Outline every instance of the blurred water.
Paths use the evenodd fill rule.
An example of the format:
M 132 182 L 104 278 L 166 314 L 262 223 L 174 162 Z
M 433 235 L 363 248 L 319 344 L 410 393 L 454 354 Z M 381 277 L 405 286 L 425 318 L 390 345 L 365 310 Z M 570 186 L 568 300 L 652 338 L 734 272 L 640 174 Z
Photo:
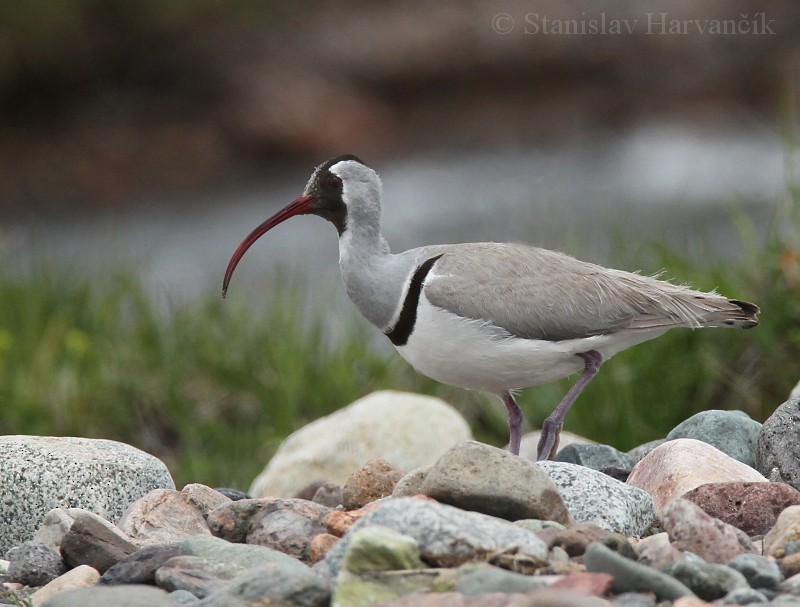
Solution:
M 383 176 L 385 195 L 384 231 L 394 250 L 438 242 L 508 240 L 561 249 L 602 264 L 613 258 L 620 237 L 629 243 L 661 242 L 703 255 L 726 257 L 739 255 L 731 209 L 744 210 L 759 228 L 764 226 L 774 204 L 784 193 L 784 151 L 777 134 L 745 133 L 713 137 L 668 125 L 643 128 L 623 140 L 598 139 L 544 150 L 518 150 L 409 158 L 375 167 Z M 100 277 L 120 267 L 136 269 L 156 295 L 174 304 L 220 288 L 224 269 L 233 250 L 252 228 L 299 193 L 306 177 L 255 184 L 237 191 L 203 195 L 175 205 L 156 200 L 144 201 L 139 212 L 78 217 L 62 222 L 8 226 L 3 237 L 12 266 L 37 270 L 43 265 L 66 272 Z M 322 285 L 317 291 L 343 298 L 343 290 L 331 286 L 338 278 L 336 233 L 332 227 L 316 217 L 300 217 L 280 226 L 252 248 L 238 268 L 230 289 L 257 300 L 277 268 Z

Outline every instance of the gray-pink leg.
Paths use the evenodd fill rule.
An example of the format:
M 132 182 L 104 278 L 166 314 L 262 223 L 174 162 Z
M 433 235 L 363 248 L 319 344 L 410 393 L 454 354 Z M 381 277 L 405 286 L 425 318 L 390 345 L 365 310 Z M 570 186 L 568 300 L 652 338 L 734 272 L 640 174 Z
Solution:
M 523 415 L 513 396 L 510 392 L 504 392 L 501 397 L 508 411 L 508 421 L 510 438 L 509 439 L 509 452 L 519 456 L 523 419 Z
M 585 361 L 584 371 L 552 413 L 543 421 L 537 452 L 537 461 L 554 458 L 558 448 L 559 437 L 563 423 L 566 414 L 577 398 L 597 373 L 603 361 L 602 357 L 599 352 L 591 350 L 584 353 L 576 354 Z

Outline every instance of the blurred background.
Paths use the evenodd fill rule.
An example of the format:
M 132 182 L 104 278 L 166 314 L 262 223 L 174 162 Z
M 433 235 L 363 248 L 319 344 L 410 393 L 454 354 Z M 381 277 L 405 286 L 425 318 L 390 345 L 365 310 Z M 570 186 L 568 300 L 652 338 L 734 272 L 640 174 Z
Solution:
M 738 408 L 761 420 L 781 403 L 800 376 L 798 133 L 800 6 L 792 0 L 560 2 L 542 0 L 403 2 L 68 0 L 6 3 L 0 9 L 0 254 L 5 261 L 0 288 L 0 432 L 92 436 L 123 440 L 163 457 L 178 481 L 245 486 L 288 432 L 379 387 L 437 393 L 461 409 L 481 439 L 500 444 L 505 434 L 503 410 L 481 396 L 440 386 L 411 372 L 350 308 L 339 283 L 335 231 L 311 217 L 286 223 L 254 247 L 237 270 L 227 302 L 219 300 L 222 273 L 235 246 L 257 223 L 299 194 L 314 165 L 341 153 L 355 153 L 383 175 L 385 192 L 384 230 L 394 250 L 436 242 L 507 240 L 557 248 L 594 262 L 666 276 L 761 304 L 764 325 L 748 334 L 681 332 L 619 356 L 580 400 L 566 427 L 623 449 L 662 435 L 683 418 L 705 408 Z M 522 404 L 533 426 L 542 421 L 567 386 L 563 383 L 528 391 Z

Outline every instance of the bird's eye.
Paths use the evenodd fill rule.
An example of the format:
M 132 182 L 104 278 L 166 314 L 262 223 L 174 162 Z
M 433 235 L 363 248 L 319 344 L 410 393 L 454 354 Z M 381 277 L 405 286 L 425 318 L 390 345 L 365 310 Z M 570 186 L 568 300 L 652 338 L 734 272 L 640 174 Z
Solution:
M 340 188 L 342 185 L 342 181 L 340 177 L 334 175 L 328 178 L 328 185 L 333 188 Z

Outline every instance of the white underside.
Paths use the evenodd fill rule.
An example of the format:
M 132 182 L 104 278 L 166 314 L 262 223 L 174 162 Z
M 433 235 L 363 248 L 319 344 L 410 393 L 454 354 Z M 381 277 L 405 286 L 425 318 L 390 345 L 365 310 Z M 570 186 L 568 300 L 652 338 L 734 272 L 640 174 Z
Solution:
M 605 360 L 625 349 L 663 334 L 667 329 L 605 335 L 557 342 L 523 339 L 512 336 L 503 330 L 480 321 L 466 319 L 430 304 L 423 292 L 419 302 L 415 328 L 406 345 L 397 347 L 398 352 L 419 372 L 445 384 L 498 394 L 507 391 L 552 382 L 583 370 L 584 362 L 577 354 L 593 350 L 598 351 Z

